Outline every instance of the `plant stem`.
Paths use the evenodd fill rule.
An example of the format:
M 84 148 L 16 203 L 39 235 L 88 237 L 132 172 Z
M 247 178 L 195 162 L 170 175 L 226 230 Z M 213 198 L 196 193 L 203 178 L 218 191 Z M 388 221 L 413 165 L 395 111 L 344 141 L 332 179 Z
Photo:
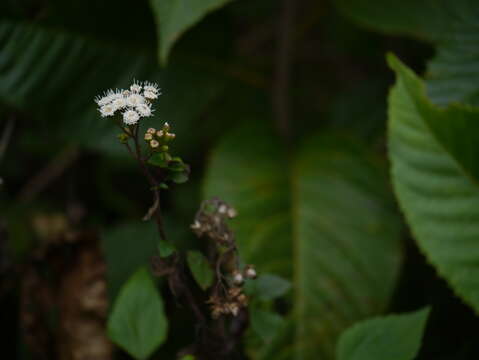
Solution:
M 167 240 L 161 213 L 160 194 L 159 182 L 155 178 L 151 173 L 147 166 L 146 162 L 141 153 L 141 148 L 138 137 L 139 133 L 139 127 L 140 126 L 136 125 L 133 131 L 134 152 L 128 143 L 124 144 L 128 147 L 127 148 L 130 153 L 138 162 L 143 173 L 151 186 L 153 192 L 154 200 L 154 216 L 161 239 L 165 241 Z

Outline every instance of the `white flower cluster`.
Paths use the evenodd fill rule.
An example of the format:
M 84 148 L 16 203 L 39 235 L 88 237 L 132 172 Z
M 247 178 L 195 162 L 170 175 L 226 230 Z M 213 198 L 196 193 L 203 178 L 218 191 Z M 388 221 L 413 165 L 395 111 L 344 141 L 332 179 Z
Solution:
M 112 116 L 118 111 L 122 112 L 123 122 L 127 125 L 133 125 L 137 123 L 141 117 L 147 117 L 152 116 L 153 111 L 151 102 L 157 99 L 161 93 L 157 84 L 148 82 L 141 83 L 135 82 L 131 85 L 129 90 L 118 90 L 114 91 L 110 89 L 102 96 L 98 96 L 95 101 L 99 107 L 98 109 L 102 117 Z

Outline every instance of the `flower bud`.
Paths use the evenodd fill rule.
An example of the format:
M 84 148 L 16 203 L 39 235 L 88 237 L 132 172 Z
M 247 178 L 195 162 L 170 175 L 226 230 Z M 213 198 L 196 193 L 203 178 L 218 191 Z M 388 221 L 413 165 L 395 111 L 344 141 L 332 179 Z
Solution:
M 148 141 L 153 139 L 153 137 L 151 133 L 146 133 L 144 137 L 144 139 Z

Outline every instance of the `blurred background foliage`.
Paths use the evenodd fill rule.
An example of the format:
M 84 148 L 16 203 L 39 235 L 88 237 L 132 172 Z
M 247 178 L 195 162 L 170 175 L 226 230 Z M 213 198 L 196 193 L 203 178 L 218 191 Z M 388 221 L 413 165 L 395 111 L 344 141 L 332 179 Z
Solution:
M 476 28 L 478 9 L 466 1 L 458 1 L 456 5 L 393 1 L 378 5 L 379 1 L 338 0 L 334 1 L 293 0 L 113 1 L 4 0 L 0 4 L 0 129 L 4 148 L 0 148 L 0 231 L 2 354 L 5 358 L 40 359 L 29 343 L 25 317 L 25 264 L 49 260 L 39 249 L 57 236 L 71 230 L 88 230 L 99 236 L 105 261 L 109 299 L 113 302 L 125 281 L 157 251 L 157 235 L 151 225 L 140 222 L 149 204 L 148 187 L 131 158 L 118 141 L 112 124 L 98 116 L 93 97 L 109 88 L 126 88 L 134 79 L 158 82 L 163 90 L 154 116 L 145 126 L 158 127 L 167 120 L 177 135 L 173 151 L 192 166 L 191 181 L 173 187 L 163 195 L 167 232 L 179 249 L 197 249 L 203 247 L 188 229 L 201 200 L 217 195 L 238 209 L 239 217 L 232 221 L 245 262 L 254 263 L 263 280 L 251 292 L 250 327 L 243 343 L 243 359 L 333 359 L 340 334 L 357 321 L 388 312 L 407 312 L 431 304 L 430 317 L 422 346 L 410 343 L 419 353 L 417 359 L 471 359 L 479 357 L 476 332 L 479 322 L 473 311 L 463 304 L 420 253 L 398 209 L 389 180 L 386 138 L 387 94 L 395 79 L 384 58 L 391 51 L 417 73 L 427 73 L 428 93 L 435 104 L 444 105 L 454 100 L 477 106 L 477 87 L 463 80 L 477 74 L 470 64 L 474 54 L 473 41 L 456 43 Z M 151 358 L 169 359 L 194 340 L 195 332 L 190 319 L 169 297 L 161 284 L 169 326 L 167 340 Z M 424 311 L 410 316 L 413 324 L 423 324 Z M 64 268 L 54 260 L 46 272 Z M 117 350 L 117 359 L 129 356 Z

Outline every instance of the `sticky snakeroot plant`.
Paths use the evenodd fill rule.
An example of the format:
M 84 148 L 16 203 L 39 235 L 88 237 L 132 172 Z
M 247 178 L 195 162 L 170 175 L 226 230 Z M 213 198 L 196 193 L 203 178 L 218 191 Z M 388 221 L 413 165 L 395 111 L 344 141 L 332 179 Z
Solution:
M 112 119 L 121 131 L 118 138 L 138 164 L 152 191 L 152 204 L 142 220 L 155 220 L 159 234 L 159 254 L 151 257 L 151 272 L 158 277 L 166 277 L 171 295 L 175 297 L 178 303 L 189 308 L 194 316 L 194 326 L 196 330 L 196 342 L 178 351 L 179 356 L 193 355 L 197 359 L 229 359 L 240 343 L 248 323 L 248 297 L 244 294 L 243 287 L 246 282 L 256 278 L 256 271 L 253 265 L 244 265 L 240 260 L 234 234 L 228 226 L 228 221 L 237 216 L 236 209 L 220 199 L 216 198 L 202 202 L 190 229 L 203 240 L 198 247 L 204 251 L 179 251 L 168 241 L 162 220 L 160 190 L 168 190 L 172 183 L 180 184 L 188 180 L 190 167 L 179 157 L 170 154 L 171 143 L 176 137 L 167 122 L 159 130 L 142 123 L 154 114 L 153 103 L 162 94 L 157 84 L 147 82 L 143 83 L 135 81 L 128 90 L 109 90 L 95 99 L 102 117 Z M 138 359 L 147 359 L 165 339 L 166 321 L 161 300 L 153 286 L 148 272 L 139 270 L 126 284 L 115 301 L 108 325 L 111 340 Z M 147 319 L 140 313 L 133 313 L 135 324 L 131 325 L 131 308 L 135 306 L 153 315 Z M 155 324 L 155 310 L 157 322 L 165 322 L 158 328 Z M 128 326 L 140 328 L 129 333 Z M 142 239 L 130 239 L 137 242 Z M 143 296 L 138 296 L 138 290 Z

